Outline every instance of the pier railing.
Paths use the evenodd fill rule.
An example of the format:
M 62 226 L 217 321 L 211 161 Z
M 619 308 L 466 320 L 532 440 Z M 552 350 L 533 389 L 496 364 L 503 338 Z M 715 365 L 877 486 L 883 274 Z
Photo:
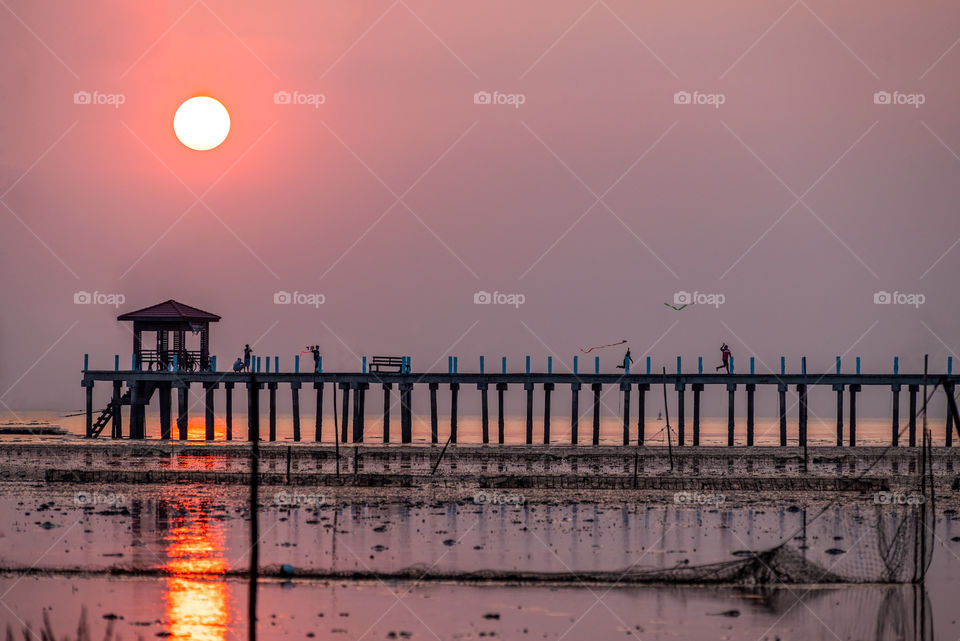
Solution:
M 836 393 L 836 446 L 857 445 L 857 399 L 863 387 L 888 388 L 892 398 L 890 445 L 918 445 L 917 419 L 928 403 L 921 390 L 935 391 L 948 410 L 942 427 L 946 445 L 951 447 L 958 422 L 954 388 L 960 377 L 953 374 L 950 362 L 946 373 L 902 373 L 876 374 L 858 373 L 807 374 L 804 361 L 801 373 L 755 373 L 751 358 L 750 373 L 703 374 L 701 365 L 696 373 L 650 373 L 630 373 L 552 373 L 552 362 L 546 372 L 523 372 L 460 372 L 452 359 L 447 372 L 411 372 L 407 365 L 402 373 L 278 371 L 278 360 L 261 372 L 256 358 L 252 372 L 119 370 L 117 358 L 113 370 L 84 370 L 82 384 L 86 393 L 86 435 L 93 436 L 95 426 L 110 421 L 114 438 L 123 436 L 122 406 L 129 404 L 129 438 L 146 438 L 145 411 L 155 393 L 159 396 L 161 438 L 170 439 L 175 418 L 178 439 L 187 439 L 188 395 L 192 384 L 202 387 L 204 395 L 205 439 L 214 441 L 215 391 L 224 388 L 226 439 L 233 440 L 233 390 L 239 385 L 246 389 L 249 407 L 259 407 L 259 391 L 267 388 L 269 413 L 268 440 L 277 440 L 277 393 L 280 386 L 288 387 L 292 400 L 293 440 L 336 441 L 342 443 L 364 443 L 366 435 L 366 398 L 373 385 L 383 392 L 382 442 L 413 443 L 413 390 L 427 391 L 430 403 L 430 442 L 439 443 L 438 393 L 442 385 L 450 394 L 449 441 L 457 443 L 460 387 L 468 386 L 480 392 L 482 443 L 505 443 L 504 393 L 511 387 L 522 387 L 526 395 L 524 443 L 552 443 L 554 393 L 568 389 L 570 443 L 599 445 L 603 388 L 619 390 L 622 415 L 622 443 L 643 445 L 646 437 L 646 395 L 654 387 L 663 386 L 677 397 L 677 413 L 673 424 L 678 446 L 700 446 L 701 394 L 708 386 L 727 391 L 727 445 L 734 446 L 737 391 L 746 391 L 746 445 L 754 445 L 757 387 L 777 389 L 780 446 L 788 445 L 787 391 L 794 389 L 798 398 L 797 443 L 806 447 L 810 388 L 827 386 Z M 324 434 L 324 391 L 341 394 L 339 434 Z M 300 390 L 311 385 L 317 397 L 313 434 L 305 438 L 300 411 Z M 95 422 L 93 393 L 97 381 L 112 385 L 111 402 Z M 391 395 L 395 385 L 400 395 L 400 439 L 391 438 Z M 590 392 L 586 402 L 592 403 L 592 419 L 581 433 L 580 392 Z M 900 443 L 900 391 L 907 393 L 908 410 L 905 443 Z M 691 430 L 688 435 L 685 394 L 693 394 Z M 542 395 L 540 421 L 534 418 L 535 396 Z M 496 416 L 491 418 L 489 392 L 496 392 Z M 177 414 L 172 413 L 173 389 L 177 394 Z M 260 418 L 248 412 L 248 425 Z M 128 398 L 121 392 L 124 384 L 130 392 Z

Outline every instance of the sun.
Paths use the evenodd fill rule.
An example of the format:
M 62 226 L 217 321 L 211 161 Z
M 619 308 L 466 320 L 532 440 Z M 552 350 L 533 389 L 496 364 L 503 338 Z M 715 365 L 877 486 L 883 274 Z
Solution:
M 206 96 L 197 96 L 187 100 L 180 105 L 175 114 L 173 122 L 174 130 L 177 137 L 185 146 L 193 150 L 204 151 L 216 148 L 224 141 L 230 130 L 230 116 L 223 104 L 214 98 Z

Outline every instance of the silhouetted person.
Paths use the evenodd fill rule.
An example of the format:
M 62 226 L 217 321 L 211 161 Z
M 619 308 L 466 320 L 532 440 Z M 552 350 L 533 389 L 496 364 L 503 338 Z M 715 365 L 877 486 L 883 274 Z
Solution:
M 251 360 L 252 351 L 249 344 L 245 344 L 243 352 L 243 366 L 244 370 L 248 371 L 250 370 Z
M 233 368 L 234 372 L 239 372 L 243 370 L 245 366 L 243 362 L 239 356 L 235 361 L 233 365 Z
M 723 343 L 721 347 L 722 359 L 722 364 L 716 367 L 716 372 L 723 368 L 728 374 L 730 373 L 729 366 L 729 360 L 731 356 L 731 352 L 730 349 L 726 343 Z
M 320 354 L 318 345 L 313 345 L 315 346 L 311 346 L 310 350 L 313 356 L 314 364 L 314 371 L 315 373 L 319 371 L 320 361 Z
M 633 364 L 633 360 L 631 356 L 631 352 L 629 348 L 628 348 L 623 358 L 622 364 L 617 366 L 617 368 L 623 369 L 627 370 L 628 366 Z

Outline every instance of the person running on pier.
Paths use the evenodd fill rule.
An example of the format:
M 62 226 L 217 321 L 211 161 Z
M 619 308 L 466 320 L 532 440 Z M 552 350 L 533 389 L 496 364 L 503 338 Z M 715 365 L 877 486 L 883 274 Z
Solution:
M 319 371 L 320 363 L 320 354 L 318 345 L 310 346 L 310 352 L 312 353 L 314 362 L 314 371 L 315 373 Z
M 729 346 L 724 342 L 721 347 L 722 359 L 722 364 L 716 367 L 716 372 L 723 368 L 728 374 L 730 373 L 729 366 L 729 360 L 731 356 L 731 352 Z
M 249 372 L 250 368 L 252 351 L 249 344 L 245 344 L 243 352 L 243 369 Z
M 631 356 L 631 352 L 629 348 L 628 348 L 623 358 L 622 364 L 618 365 L 617 368 L 627 370 L 629 366 L 633 364 L 633 360 Z

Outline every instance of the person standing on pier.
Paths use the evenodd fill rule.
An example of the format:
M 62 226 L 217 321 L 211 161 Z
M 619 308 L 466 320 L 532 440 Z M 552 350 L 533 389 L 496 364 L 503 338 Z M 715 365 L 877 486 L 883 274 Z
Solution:
M 248 371 L 250 370 L 251 360 L 252 351 L 249 344 L 245 344 L 243 352 L 243 364 L 244 370 Z
M 729 366 L 729 360 L 731 356 L 731 352 L 729 346 L 724 342 L 721 347 L 722 360 L 722 364 L 716 367 L 716 372 L 723 368 L 728 374 L 730 373 Z
M 319 371 L 320 361 L 320 354 L 318 345 L 310 346 L 310 352 L 312 353 L 314 362 L 314 373 L 317 373 Z
M 633 364 L 633 361 L 629 347 L 628 348 L 623 358 L 622 364 L 618 365 L 617 368 L 627 370 L 629 366 Z

